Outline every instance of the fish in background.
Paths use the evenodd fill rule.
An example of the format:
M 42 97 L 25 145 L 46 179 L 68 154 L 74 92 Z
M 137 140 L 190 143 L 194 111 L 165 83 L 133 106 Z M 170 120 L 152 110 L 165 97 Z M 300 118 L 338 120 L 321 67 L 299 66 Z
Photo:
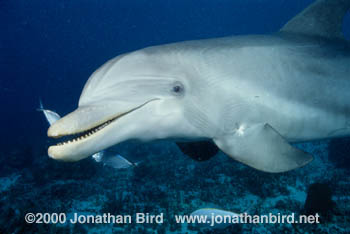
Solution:
M 242 215 L 247 215 L 253 213 L 254 213 L 255 207 L 260 206 L 261 206 L 264 201 L 263 200 L 255 204 L 251 204 L 244 212 L 236 212 L 215 208 L 204 208 L 198 209 L 194 211 L 189 215 L 193 217 L 198 216 L 199 218 L 203 217 L 207 217 L 207 222 L 200 223 L 196 223 L 202 228 L 224 229 L 225 228 L 231 225 L 235 224 L 235 219 L 238 223 L 239 222 Z M 225 223 L 225 217 L 229 217 L 230 217 L 231 221 L 232 222 L 228 222 L 227 218 Z M 219 216 L 223 217 L 218 219 L 215 217 Z M 221 220 L 222 222 L 219 221 Z M 214 222 L 217 221 L 219 222 Z
M 102 151 L 93 155 L 92 157 L 96 162 L 103 163 L 104 166 L 109 166 L 116 169 L 124 169 L 137 166 L 141 163 L 140 162 L 136 162 L 136 163 L 131 162 L 122 156 L 118 154 L 117 155 L 113 154 L 108 154 L 103 151 Z
M 40 104 L 39 108 L 36 110 L 41 111 L 44 113 L 45 117 L 48 122 L 50 126 L 54 123 L 61 118 L 60 115 L 53 111 L 45 109 L 44 108 L 41 100 L 39 100 Z
M 206 228 L 223 229 L 233 224 L 233 223 L 228 222 L 224 222 L 218 223 L 214 222 L 216 216 L 221 216 L 224 221 L 225 217 L 231 217 L 230 219 L 240 216 L 240 214 L 231 211 L 221 210 L 223 209 L 209 208 L 203 208 L 196 210 L 191 213 L 190 216 L 194 216 L 192 217 L 198 216 L 199 220 L 202 217 L 207 217 L 207 222 L 199 223 L 197 224 L 203 228 Z

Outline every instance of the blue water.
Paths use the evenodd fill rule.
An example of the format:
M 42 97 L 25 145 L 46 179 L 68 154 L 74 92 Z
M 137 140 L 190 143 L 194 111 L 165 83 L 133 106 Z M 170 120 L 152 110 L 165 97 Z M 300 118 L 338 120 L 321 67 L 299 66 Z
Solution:
M 54 110 L 63 115 L 76 108 L 82 88 L 91 73 L 108 60 L 120 54 L 149 46 L 180 41 L 245 34 L 266 34 L 276 32 L 291 18 L 312 2 L 312 0 L 279 1 L 273 0 L 201 0 L 197 1 L 179 0 L 136 0 L 132 1 L 120 0 L 116 1 L 108 0 L 103 1 L 87 0 L 62 1 L 46 0 L 2 0 L 0 4 L 0 97 L 2 110 L 0 115 L 1 127 L 1 162 L 6 163 L 8 157 L 17 157 L 11 167 L 7 167 L 0 174 L 4 178 L 14 173 L 20 175 L 23 180 L 21 184 L 23 190 L 28 190 L 35 181 L 34 174 L 40 177 L 40 173 L 47 174 L 56 168 L 62 172 L 66 166 L 54 165 L 55 161 L 46 162 L 39 166 L 42 160 L 47 160 L 46 150 L 48 145 L 46 134 L 48 126 L 41 113 L 36 111 L 41 97 L 46 108 Z M 169 143 L 142 145 L 138 151 L 134 145 L 125 145 L 118 150 L 126 155 L 139 159 L 146 155 L 154 157 L 157 162 L 163 159 L 155 154 L 174 154 L 171 159 L 178 160 L 175 156 L 181 153 Z M 205 167 L 210 168 L 211 162 L 205 162 L 203 166 L 193 162 L 183 155 L 178 163 L 181 168 L 192 164 L 201 173 L 205 173 Z M 76 165 L 63 177 L 53 177 L 58 180 L 78 180 L 77 170 L 82 169 Z M 105 173 L 102 168 L 95 169 L 99 177 L 111 179 L 113 170 L 109 169 Z M 6 202 L 6 196 L 21 196 L 22 189 L 5 191 L 2 202 Z M 350 18 L 348 14 L 345 21 L 344 30 L 346 37 L 350 39 Z M 230 203 L 212 195 L 213 200 L 203 199 L 209 203 L 224 204 Z M 213 173 L 214 177 L 207 176 L 214 180 L 220 178 L 215 174 L 222 173 L 228 177 L 223 168 L 217 168 Z M 22 214 L 20 203 L 14 203 L 13 210 Z M 225 197 L 234 192 L 222 190 L 217 196 Z M 2 224 L 12 216 L 7 213 L 3 213 Z M 231 167 L 240 167 L 236 162 L 222 160 L 226 163 L 230 163 Z M 36 165 L 32 165 L 24 172 L 20 169 L 34 161 Z M 169 190 L 174 192 L 185 184 L 180 183 Z M 78 189 L 70 192 L 73 197 L 83 192 Z M 7 230 L 14 231 L 18 223 L 11 224 Z M 170 199 L 172 193 L 168 192 L 161 199 Z M 48 187 L 52 177 L 41 183 Z M 213 190 L 209 186 L 201 189 L 207 193 Z M 48 202 L 55 198 L 44 193 Z M 217 166 L 223 163 L 218 159 L 213 159 Z M 306 192 L 306 185 L 317 180 L 313 179 L 304 183 Z M 33 231 L 37 227 L 29 226 L 26 230 Z M 37 204 L 33 204 L 33 210 L 40 210 Z M 35 189 L 26 197 L 35 196 Z M 167 178 L 167 172 L 158 172 Z M 292 176 L 297 177 L 301 175 L 293 172 Z M 196 173 L 192 169 L 188 169 L 190 174 Z M 149 182 L 156 177 L 148 176 Z M 243 168 L 254 174 L 252 169 Z M 156 174 L 157 170 L 148 168 Z M 127 171 L 123 176 L 130 176 Z M 193 180 L 198 183 L 193 174 Z M 331 224 L 337 225 L 337 220 Z M 105 184 L 111 183 L 106 179 Z M 173 229 L 179 232 L 182 229 Z M 117 185 L 122 188 L 122 184 Z
M 60 113 L 67 113 L 77 106 L 77 102 L 83 86 L 90 74 L 109 59 L 119 54 L 149 46 L 179 41 L 243 34 L 271 33 L 277 31 L 286 22 L 312 1 L 275 1 L 271 0 L 259 1 L 228 0 L 214 1 L 144 1 L 140 0 L 131 2 L 127 1 L 24 1 L 1 1 L 0 5 L 1 39 L 1 52 L 4 62 L 0 63 L 3 107 L 5 114 L 0 116 L 7 122 L 16 121 L 10 128 L 1 129 L 6 132 L 5 145 L 12 144 L 14 139 L 20 139 L 20 142 L 31 140 L 33 136 L 30 132 L 35 131 L 43 136 L 45 131 L 40 118 L 34 110 L 38 103 L 40 96 L 47 107 L 53 108 Z M 345 27 L 348 36 L 350 28 Z M 28 131 L 22 131 L 25 126 Z

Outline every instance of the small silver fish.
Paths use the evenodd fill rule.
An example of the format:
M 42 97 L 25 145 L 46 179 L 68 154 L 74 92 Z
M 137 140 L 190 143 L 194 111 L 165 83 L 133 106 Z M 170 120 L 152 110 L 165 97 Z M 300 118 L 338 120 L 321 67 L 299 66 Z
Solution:
M 56 112 L 49 110 L 43 108 L 43 105 L 41 100 L 39 100 L 40 102 L 40 107 L 36 110 L 43 112 L 50 126 L 55 122 L 61 118 Z
M 119 154 L 115 155 L 111 154 L 106 154 L 102 151 L 97 153 L 92 156 L 93 158 L 96 162 L 100 162 L 104 165 L 112 167 L 116 169 L 125 169 L 131 167 L 138 166 L 140 162 L 134 163 L 129 161 L 120 155 Z
M 103 158 L 104 152 L 105 151 L 102 151 L 98 152 L 93 155 L 92 156 L 93 159 L 97 162 L 101 162 Z

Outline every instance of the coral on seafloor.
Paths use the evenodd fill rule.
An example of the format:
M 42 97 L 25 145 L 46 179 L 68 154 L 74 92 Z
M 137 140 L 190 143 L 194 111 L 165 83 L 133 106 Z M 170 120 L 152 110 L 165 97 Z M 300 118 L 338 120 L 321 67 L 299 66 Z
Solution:
M 140 144 L 126 143 L 110 149 L 132 161 L 143 161 L 139 166 L 118 170 L 96 162 L 91 158 L 73 163 L 66 163 L 53 160 L 48 157 L 44 145 L 38 150 L 33 150 L 26 147 L 16 149 L 8 153 L 1 151 L 0 164 L 0 233 L 170 233 L 321 233 L 350 233 L 350 183 L 347 171 L 335 167 L 328 159 L 327 143 L 315 143 L 299 146 L 313 155 L 315 160 L 304 167 L 286 173 L 272 174 L 258 171 L 235 161 L 221 152 L 204 162 L 198 162 L 183 154 L 174 143 L 160 142 L 158 143 Z M 283 215 L 321 212 L 323 222 L 317 225 L 303 224 L 237 224 L 229 226 L 223 230 L 212 229 L 202 230 L 199 226 L 192 224 L 180 224 L 175 221 L 175 215 L 185 215 L 204 207 L 220 208 L 238 213 L 245 212 L 254 215 L 279 214 Z M 135 224 L 137 223 L 54 225 L 27 224 L 24 220 L 24 215 L 29 212 L 64 213 L 70 218 L 74 213 L 96 215 L 106 213 L 117 215 L 134 215 L 139 212 L 154 214 L 164 214 L 164 224 Z M 6 165 L 8 158 L 3 155 L 9 155 L 15 159 Z

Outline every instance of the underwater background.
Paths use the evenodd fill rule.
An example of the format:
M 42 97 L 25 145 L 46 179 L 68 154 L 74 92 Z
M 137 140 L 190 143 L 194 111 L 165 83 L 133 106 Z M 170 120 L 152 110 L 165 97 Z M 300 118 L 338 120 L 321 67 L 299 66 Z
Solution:
M 263 233 L 289 232 L 350 233 L 350 139 L 340 139 L 297 145 L 314 155 L 314 161 L 305 167 L 287 173 L 273 174 L 260 172 L 234 161 L 221 152 L 209 161 L 197 162 L 184 155 L 171 141 L 146 143 L 126 142 L 109 149 L 133 161 L 143 161 L 139 166 L 120 170 L 100 164 L 89 158 L 76 163 L 64 163 L 52 160 L 46 155 L 50 141 L 46 135 L 48 125 L 42 113 L 37 111 L 41 98 L 45 108 L 56 111 L 63 116 L 76 108 L 83 86 L 92 72 L 108 60 L 120 54 L 150 46 L 180 41 L 245 34 L 269 34 L 277 31 L 290 19 L 310 4 L 312 0 L 279 1 L 273 0 L 132 0 L 106 0 L 102 1 L 88 0 L 63 1 L 43 0 L 1 0 L 0 5 L 0 98 L 1 102 L 0 181 L 0 233 L 185 233 L 242 233 L 246 232 Z M 316 211 L 322 214 L 322 224 L 243 224 L 233 225 L 221 230 L 207 230 L 191 225 L 180 225 L 172 218 L 174 214 L 187 214 L 202 207 L 213 207 L 240 212 L 248 211 L 253 214 L 281 213 L 288 214 L 293 212 L 299 214 Z M 89 224 L 63 225 L 25 224 L 24 215 L 29 212 L 45 212 L 95 214 L 107 213 L 118 214 L 132 214 L 139 212 L 154 214 L 164 213 L 165 220 L 164 224 Z M 350 15 L 346 16 L 344 27 L 345 36 L 350 39 Z M 307 197 L 312 208 L 305 205 Z

